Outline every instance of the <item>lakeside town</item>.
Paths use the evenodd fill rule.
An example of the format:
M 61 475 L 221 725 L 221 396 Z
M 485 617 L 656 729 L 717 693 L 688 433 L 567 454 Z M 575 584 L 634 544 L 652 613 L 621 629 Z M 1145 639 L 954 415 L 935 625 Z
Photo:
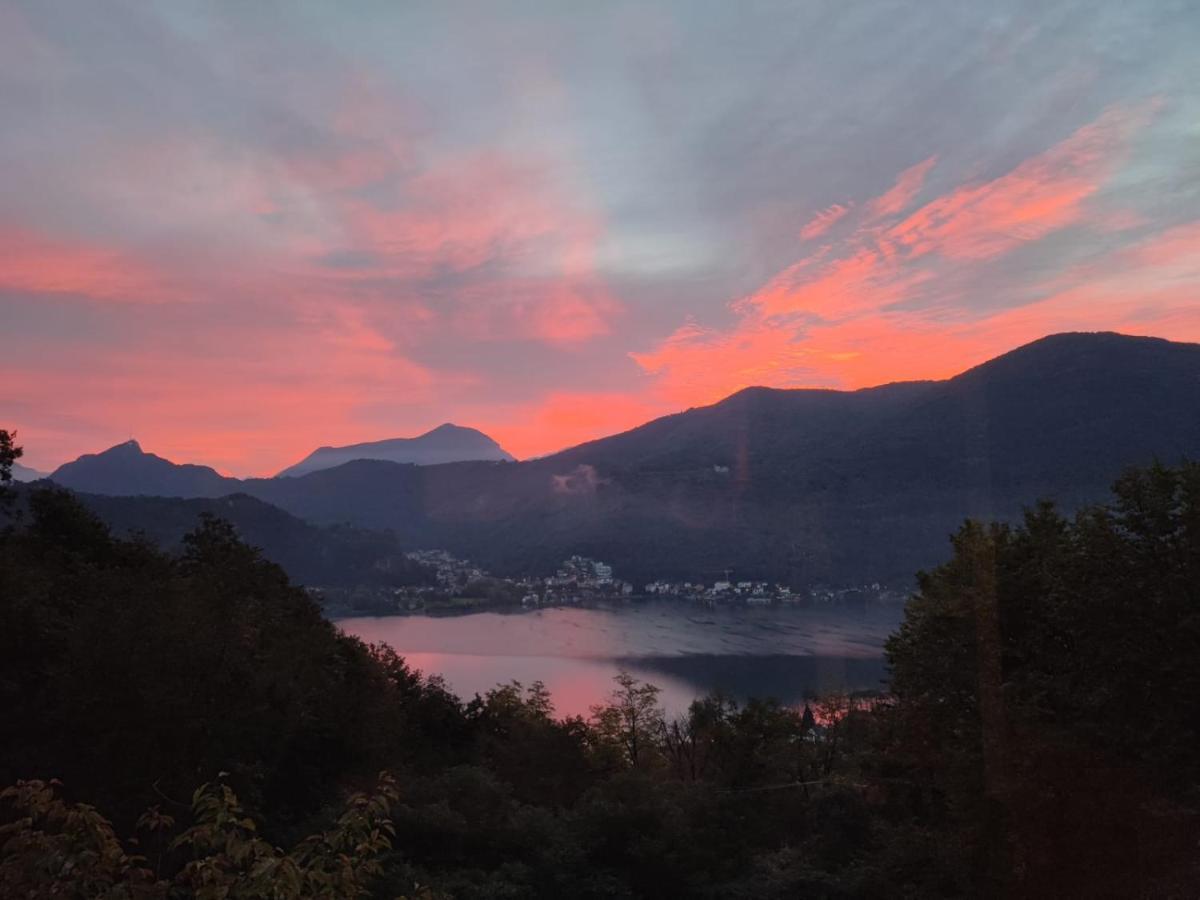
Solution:
M 393 587 L 309 588 L 311 594 L 333 615 L 455 614 L 488 609 L 522 610 L 569 606 L 592 606 L 648 600 L 670 600 L 708 607 L 726 606 L 735 607 L 854 605 L 873 603 L 902 603 L 906 597 L 905 591 L 874 582 L 855 586 L 828 587 L 820 586 L 800 590 L 778 583 L 756 580 L 735 580 L 730 574 L 709 584 L 687 581 L 656 580 L 639 586 L 616 577 L 611 564 L 576 554 L 564 560 L 553 575 L 514 578 L 490 574 L 475 562 L 458 558 L 443 549 L 409 551 L 405 557 L 430 571 L 429 583 Z

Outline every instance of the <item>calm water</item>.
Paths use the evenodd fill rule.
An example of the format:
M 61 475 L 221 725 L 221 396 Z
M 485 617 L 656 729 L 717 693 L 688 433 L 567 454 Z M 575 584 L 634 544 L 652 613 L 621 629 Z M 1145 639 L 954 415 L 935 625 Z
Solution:
M 767 608 L 707 609 L 657 601 L 605 609 L 562 608 L 510 614 L 486 613 L 449 617 L 357 617 L 337 621 L 343 630 L 372 642 L 387 642 L 421 671 L 441 674 L 456 693 L 465 698 L 514 679 L 526 683 L 541 679 L 551 692 L 559 715 L 584 714 L 612 690 L 612 678 L 621 668 L 662 688 L 661 702 L 669 712 L 682 712 L 693 699 L 718 688 L 739 697 L 772 696 L 790 704 L 831 689 L 877 689 L 884 674 L 881 646 L 902 616 L 899 607 L 870 607 L 864 610 Z

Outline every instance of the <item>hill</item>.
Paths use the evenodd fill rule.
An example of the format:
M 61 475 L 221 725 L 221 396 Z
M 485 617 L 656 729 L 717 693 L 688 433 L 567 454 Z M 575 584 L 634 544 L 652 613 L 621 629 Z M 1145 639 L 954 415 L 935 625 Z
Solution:
M 183 536 L 198 526 L 204 513 L 226 520 L 234 526 L 240 539 L 262 551 L 264 557 L 282 567 L 296 584 L 326 587 L 389 586 L 424 583 L 430 575 L 422 566 L 407 559 L 394 534 L 342 525 L 318 527 L 246 494 L 234 494 L 218 499 L 187 499 L 160 497 L 119 497 L 76 493 L 79 500 L 109 526 L 117 537 L 139 532 L 167 551 L 179 550 Z
M 276 477 L 294 477 L 322 469 L 331 468 L 359 459 L 367 459 L 419 465 L 429 465 L 474 460 L 513 461 L 514 457 L 491 438 L 478 430 L 447 423 L 415 438 L 400 438 L 336 447 L 320 447 L 298 463 L 281 471 Z

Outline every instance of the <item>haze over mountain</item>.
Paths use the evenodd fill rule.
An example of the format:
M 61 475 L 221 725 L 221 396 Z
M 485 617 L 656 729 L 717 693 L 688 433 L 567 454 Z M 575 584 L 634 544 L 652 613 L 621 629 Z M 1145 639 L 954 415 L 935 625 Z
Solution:
M 46 474 L 14 461 L 11 472 L 14 481 L 21 482 L 32 482 L 46 477 Z
M 465 461 L 513 461 L 514 457 L 490 437 L 475 429 L 446 423 L 430 431 L 413 438 L 398 438 L 338 447 L 321 446 L 299 462 L 279 472 L 276 477 L 293 477 L 322 469 L 331 468 L 358 459 L 366 459 L 426 465 Z
M 317 527 L 258 499 L 241 493 L 214 499 L 76 494 L 82 502 L 111 527 L 117 536 L 139 532 L 169 551 L 179 550 L 183 536 L 197 527 L 201 515 L 210 514 L 232 523 L 241 539 L 262 550 L 264 557 L 280 565 L 296 583 L 319 587 L 393 586 L 423 582 L 429 575 L 423 567 L 407 559 L 393 534 L 341 525 Z
M 1068 507 L 1101 498 L 1124 466 L 1200 456 L 1200 345 L 1103 333 L 1048 336 L 945 381 L 898 383 L 858 391 L 746 389 L 717 404 L 654 420 L 638 428 L 537 460 L 507 465 L 479 461 L 417 467 L 365 459 L 295 478 L 245 480 L 188 475 L 198 491 L 244 491 L 315 523 L 351 522 L 371 528 L 393 528 L 406 547 L 444 547 L 501 572 L 545 571 L 573 552 L 612 561 L 622 578 L 717 577 L 728 567 L 738 577 L 783 579 L 795 584 L 902 578 L 944 556 L 947 535 L 966 516 L 1009 518 L 1040 498 L 1053 498 Z M 133 444 L 63 466 L 53 480 L 98 493 L 152 493 L 152 484 L 138 474 Z M 171 464 L 139 451 L 159 484 L 166 484 Z M 184 476 L 169 487 L 179 494 Z

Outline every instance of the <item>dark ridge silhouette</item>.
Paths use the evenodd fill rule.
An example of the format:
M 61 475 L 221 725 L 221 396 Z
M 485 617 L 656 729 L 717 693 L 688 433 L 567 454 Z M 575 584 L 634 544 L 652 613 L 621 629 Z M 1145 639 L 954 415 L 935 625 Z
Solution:
M 96 454 L 87 454 L 58 468 L 49 476 L 55 483 L 74 490 L 99 494 L 160 496 L 189 498 L 222 496 L 237 491 L 240 481 L 222 476 L 210 467 L 191 464 L 178 464 L 142 450 L 137 441 L 132 439 Z
M 335 447 L 322 446 L 297 463 L 279 472 L 276 477 L 292 477 L 323 469 L 335 467 L 359 459 L 366 459 L 426 465 L 465 461 L 514 461 L 514 457 L 491 438 L 478 430 L 447 423 L 415 438 L 400 438 Z
M 203 485 L 211 491 L 244 491 L 315 523 L 351 522 L 368 528 L 392 528 L 406 547 L 444 547 L 504 574 L 548 570 L 575 551 L 613 562 L 620 576 L 637 581 L 658 577 L 713 579 L 729 568 L 739 577 L 779 579 L 796 585 L 904 579 L 943 558 L 946 536 L 966 517 L 1011 519 L 1040 498 L 1052 498 L 1068 509 L 1101 499 L 1124 467 L 1200 456 L 1200 345 L 1101 333 L 1056 335 L 1036 341 L 945 381 L 898 383 L 856 391 L 746 389 L 712 406 L 655 419 L 641 427 L 536 460 L 513 464 L 469 462 L 419 467 L 363 459 L 296 478 L 247 480 Z M 102 493 L 154 493 L 128 469 L 99 466 L 104 454 L 74 463 L 78 489 Z

